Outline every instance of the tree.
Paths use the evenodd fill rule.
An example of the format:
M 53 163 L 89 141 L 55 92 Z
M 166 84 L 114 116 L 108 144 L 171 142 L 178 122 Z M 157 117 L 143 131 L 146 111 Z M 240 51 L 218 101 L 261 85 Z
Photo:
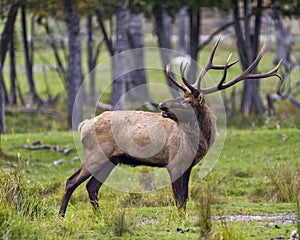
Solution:
M 113 79 L 112 85 L 111 104 L 114 109 L 125 109 L 124 94 L 128 92 L 128 96 L 132 102 L 143 104 L 150 101 L 148 90 L 146 83 L 146 76 L 144 68 L 144 57 L 142 48 L 144 47 L 143 37 L 143 15 L 135 7 L 130 5 L 128 0 L 124 1 L 115 1 L 110 5 L 115 6 L 116 20 L 116 40 L 114 44 L 112 42 L 104 23 L 103 14 L 102 15 L 103 9 L 98 9 L 96 12 L 97 19 L 101 30 L 103 34 L 106 45 L 109 52 L 113 58 L 113 67 L 112 71 Z M 123 52 L 132 49 L 140 49 L 137 51 L 128 52 L 126 55 L 122 55 Z M 130 72 L 126 72 L 129 66 L 137 69 Z M 138 91 L 136 91 L 132 95 L 131 89 L 136 87 L 138 87 Z
M 125 109 L 125 100 L 123 97 L 126 91 L 126 85 L 129 81 L 130 76 L 129 73 L 122 74 L 126 71 L 126 68 L 128 59 L 123 55 L 119 54 L 125 51 L 128 50 L 128 41 L 126 29 L 125 24 L 123 24 L 127 22 L 127 1 L 125 0 L 121 5 L 116 7 L 116 41 L 115 45 L 114 54 L 118 54 L 120 55 L 118 57 L 114 57 L 112 62 L 113 72 L 113 79 L 111 99 L 111 104 L 114 109 Z
M 131 100 L 140 103 L 144 103 L 149 101 L 150 99 L 147 86 L 147 82 L 144 63 L 144 53 L 142 49 L 144 46 L 143 23 L 143 14 L 139 13 L 135 13 L 131 11 L 129 16 L 127 34 L 128 35 L 129 47 L 131 49 L 140 49 L 134 53 L 131 58 L 132 64 L 138 68 L 131 72 L 130 82 L 127 87 L 127 90 L 130 90 L 136 87 L 139 87 L 135 93 L 130 95 Z
M 239 54 L 241 63 L 243 70 L 246 70 L 251 63 L 255 58 L 258 52 L 259 46 L 259 41 L 261 26 L 261 19 L 263 7 L 263 0 L 258 0 L 256 3 L 256 7 L 254 12 L 254 3 L 250 0 L 243 0 L 243 8 L 240 7 L 240 2 L 237 0 L 232 0 L 233 8 L 233 15 L 235 23 L 234 26 L 237 38 L 237 47 Z M 244 117 L 248 117 L 251 111 L 255 111 L 259 115 L 263 115 L 265 111 L 262 100 L 259 93 L 259 80 L 246 80 L 244 84 L 241 106 L 241 110 L 244 116 Z M 244 26 L 242 27 L 240 19 L 241 19 L 240 12 L 241 8 L 242 9 L 244 20 Z M 252 21 L 252 14 L 254 17 L 254 21 Z M 252 26 L 252 22 L 254 22 L 254 26 Z
M 68 31 L 69 48 L 68 65 L 68 128 L 71 129 L 76 130 L 79 124 L 82 120 L 82 106 L 80 105 L 82 102 L 82 95 L 77 96 L 83 80 L 82 74 L 81 55 L 80 27 L 80 21 L 79 12 L 77 6 L 70 0 L 64 0 L 65 19 Z M 79 98 L 77 102 L 78 104 L 74 110 L 77 111 L 75 115 L 76 119 L 73 118 L 73 110 L 76 96 Z
M 178 25 L 178 42 L 177 51 L 181 53 L 186 54 L 187 53 L 186 46 L 186 42 L 185 38 L 186 32 L 186 21 L 187 13 L 186 8 L 182 8 L 177 15 Z
M 6 20 L 4 28 L 1 35 L 0 42 L 0 133 L 5 133 L 6 131 L 5 116 L 5 92 L 6 92 L 4 83 L 3 74 L 3 66 L 6 54 L 9 47 L 10 42 L 13 37 L 13 31 L 17 13 L 19 6 L 19 2 L 17 1 L 10 5 L 10 6 L 8 14 Z
M 15 59 L 15 48 L 14 39 L 12 36 L 10 47 L 10 52 L 9 50 L 10 56 L 10 99 L 9 101 L 10 105 L 16 105 L 17 103 L 16 85 L 16 67 L 15 69 L 16 64 Z
M 33 66 L 33 53 L 30 54 L 28 43 L 26 20 L 26 5 L 22 4 L 21 7 L 21 19 L 22 33 L 23 45 L 25 60 L 26 70 L 28 82 L 31 94 L 32 94 L 32 102 L 35 103 L 42 103 L 42 101 L 38 95 L 36 91 L 35 85 L 33 77 L 33 70 L 32 72 Z M 30 50 L 33 51 L 33 49 Z

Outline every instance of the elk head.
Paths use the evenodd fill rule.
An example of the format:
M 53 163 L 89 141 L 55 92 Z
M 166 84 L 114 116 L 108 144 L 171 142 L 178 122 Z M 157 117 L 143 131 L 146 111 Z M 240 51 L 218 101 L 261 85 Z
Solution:
M 238 60 L 231 62 L 230 61 L 232 54 L 230 54 L 226 61 L 225 65 L 214 65 L 213 61 L 215 53 L 220 41 L 220 37 L 215 44 L 210 55 L 208 62 L 201 72 L 196 82 L 192 85 L 185 77 L 185 70 L 187 66 L 186 64 L 183 68 L 183 62 L 180 66 L 180 73 L 183 84 L 177 81 L 170 72 L 170 63 L 166 68 L 166 74 L 171 82 L 173 82 L 183 93 L 181 97 L 160 103 L 159 108 L 162 112 L 162 116 L 178 122 L 179 117 L 181 121 L 188 121 L 187 112 L 193 109 L 196 114 L 198 120 L 200 120 L 209 109 L 204 100 L 204 95 L 214 93 L 230 87 L 245 79 L 260 79 L 275 76 L 281 79 L 281 75 L 276 74 L 281 64 L 281 60 L 274 69 L 266 73 L 260 74 L 252 73 L 260 61 L 265 51 L 266 47 L 264 43 L 256 58 L 245 71 L 233 79 L 227 82 L 225 82 L 227 76 L 227 72 L 230 67 L 236 64 Z M 201 83 L 205 75 L 210 70 L 223 70 L 223 76 L 217 85 L 209 88 L 202 88 Z

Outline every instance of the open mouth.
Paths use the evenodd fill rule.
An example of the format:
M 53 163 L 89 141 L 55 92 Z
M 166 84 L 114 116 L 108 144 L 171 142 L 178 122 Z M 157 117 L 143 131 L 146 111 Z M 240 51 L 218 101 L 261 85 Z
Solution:
M 167 118 L 170 117 L 170 113 L 167 111 L 162 111 L 161 113 L 163 117 Z
M 166 118 L 170 117 L 171 114 L 170 113 L 168 108 L 160 104 L 159 107 L 159 108 L 161 111 L 162 116 Z

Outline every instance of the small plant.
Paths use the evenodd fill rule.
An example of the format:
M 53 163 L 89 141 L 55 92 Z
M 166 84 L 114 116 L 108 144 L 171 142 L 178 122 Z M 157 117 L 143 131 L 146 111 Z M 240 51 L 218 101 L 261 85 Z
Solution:
M 119 237 L 124 235 L 124 234 L 128 233 L 132 236 L 132 233 L 130 229 L 133 224 L 129 217 L 126 216 L 126 209 L 117 204 L 110 202 L 106 202 L 105 207 L 98 212 L 96 212 L 96 216 L 97 216 L 99 220 L 99 224 L 102 224 L 104 229 L 109 229 L 112 234 Z
M 200 233 L 202 237 L 207 235 L 211 230 L 212 226 L 211 219 L 211 206 L 213 201 L 212 192 L 210 186 L 209 181 L 208 181 L 201 180 L 201 181 L 196 183 L 198 184 L 193 189 L 193 197 L 196 204 L 196 205 L 198 220 L 197 224 L 200 228 Z
M 232 240 L 244 240 L 245 238 L 244 233 L 241 229 L 239 225 L 240 224 L 235 224 L 231 223 L 229 224 L 225 221 L 227 220 L 222 220 L 215 233 L 212 239 Z
M 111 220 L 112 220 L 112 230 L 115 236 L 121 236 L 125 233 L 129 231 L 128 230 L 126 223 L 125 216 L 125 211 L 122 209 L 115 212 L 114 215 Z

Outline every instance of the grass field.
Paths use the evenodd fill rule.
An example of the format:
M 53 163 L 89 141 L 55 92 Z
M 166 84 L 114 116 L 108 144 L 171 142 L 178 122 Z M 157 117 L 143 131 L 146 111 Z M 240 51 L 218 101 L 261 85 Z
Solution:
M 83 184 L 74 192 L 64 220 L 57 215 L 63 193 L 66 178 L 72 174 L 81 164 L 77 156 L 71 132 L 56 132 L 29 134 L 14 134 L 1 136 L 1 143 L 2 149 L 0 162 L 2 183 L 0 187 L 0 229 L 1 239 L 79 239 L 83 238 L 96 239 L 187 239 L 200 239 L 201 233 L 201 204 L 210 196 L 209 202 L 203 205 L 211 206 L 212 222 L 212 232 L 204 239 L 275 239 L 280 236 L 286 239 L 292 231 L 296 229 L 296 221 L 295 216 L 291 215 L 292 222 L 284 221 L 284 215 L 297 213 L 295 196 L 299 193 L 299 175 L 300 165 L 299 146 L 300 131 L 296 129 L 250 130 L 238 130 L 230 129 L 227 134 L 224 148 L 214 170 L 204 179 L 199 179 L 199 166 L 193 169 L 190 185 L 190 199 L 188 203 L 186 216 L 174 206 L 171 188 L 167 187 L 155 192 L 145 193 L 129 193 L 118 191 L 103 185 L 100 191 L 100 212 L 94 212 L 88 200 L 87 193 Z M 39 140 L 42 144 L 57 145 L 62 149 L 72 149 L 67 155 L 48 149 L 34 151 L 25 149 L 23 145 L 30 144 Z M 281 215 L 281 219 L 266 219 L 241 221 L 240 216 L 263 216 L 267 217 Z M 229 217 L 238 216 L 239 221 L 230 221 Z M 53 165 L 56 160 L 62 160 L 60 165 Z M 133 171 L 145 171 L 145 169 L 137 167 Z M 276 185 L 276 179 L 281 182 L 281 186 Z

